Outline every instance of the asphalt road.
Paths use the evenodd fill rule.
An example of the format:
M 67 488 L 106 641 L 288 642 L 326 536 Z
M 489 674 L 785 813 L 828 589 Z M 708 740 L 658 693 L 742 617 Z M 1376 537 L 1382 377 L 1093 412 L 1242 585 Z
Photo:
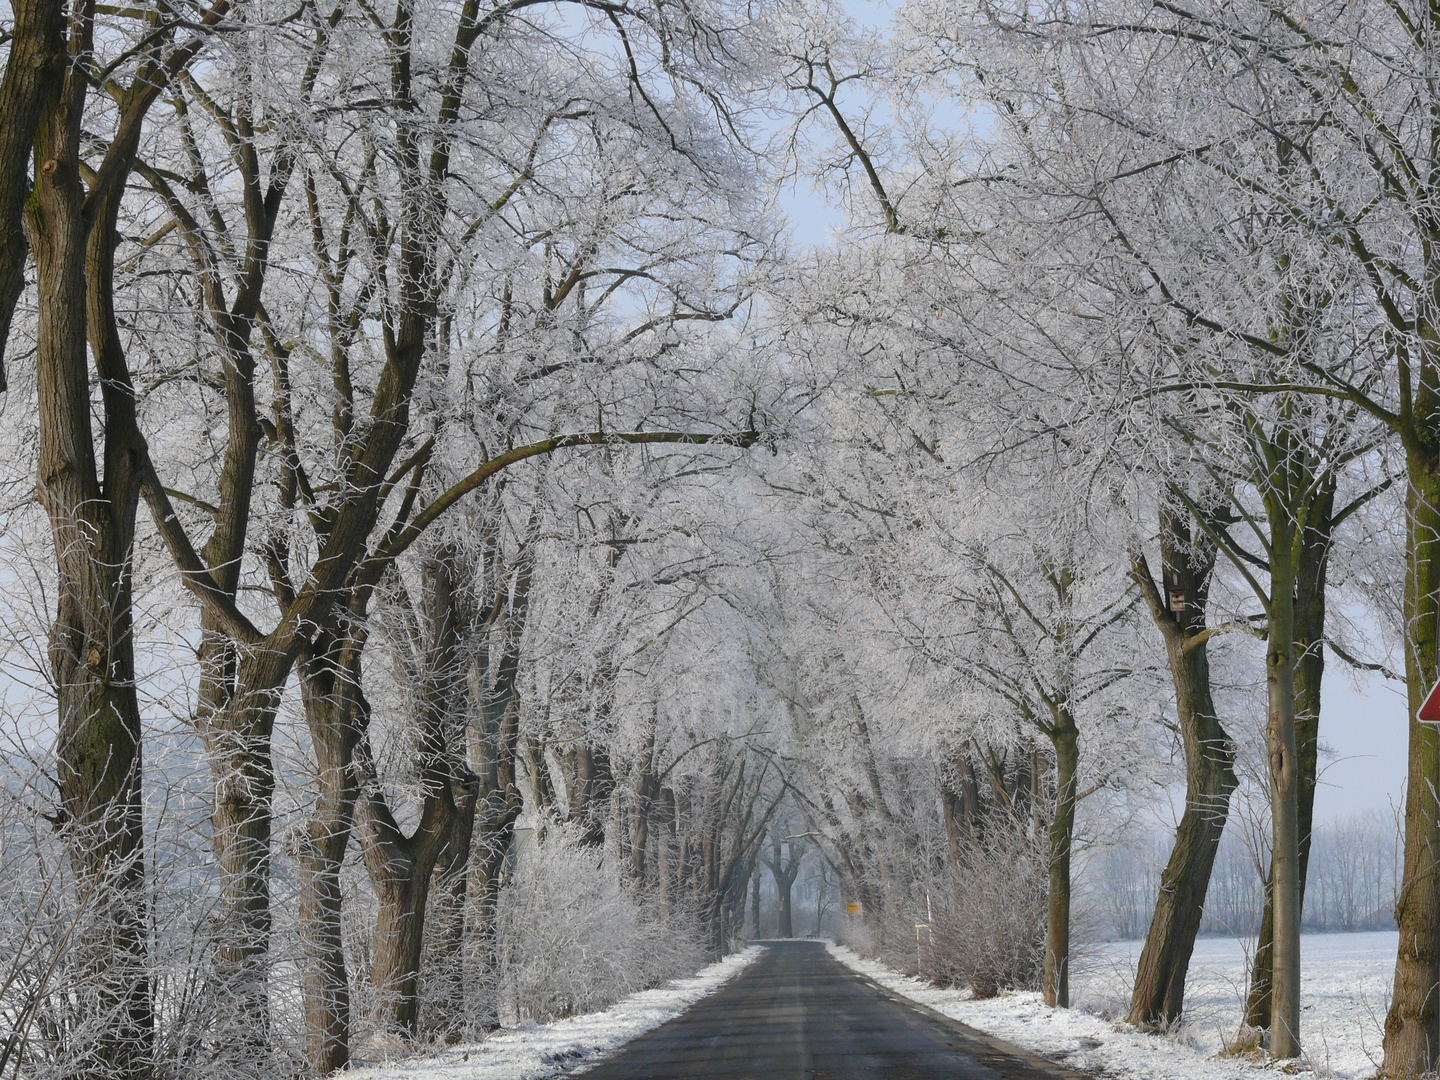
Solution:
M 1080 1075 L 896 996 L 833 960 L 819 941 L 767 942 L 767 952 L 728 983 L 673 1020 L 635 1040 L 583 1073 L 587 1080 L 879 1080 L 1083 1080 Z

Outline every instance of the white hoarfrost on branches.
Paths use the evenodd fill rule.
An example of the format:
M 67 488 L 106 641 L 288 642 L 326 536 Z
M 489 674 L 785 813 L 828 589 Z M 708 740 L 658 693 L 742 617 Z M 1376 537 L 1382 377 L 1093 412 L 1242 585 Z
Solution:
M 1347 3 L 911 0 L 868 20 L 830 0 L 478 0 L 79 4 L 14 0 L 0 34 L 0 822 L 0 1071 L 24 1080 L 281 1079 L 431 1054 L 393 1075 L 545 1075 L 658 1022 L 743 962 L 721 959 L 762 933 L 829 934 L 1002 1020 L 1089 999 L 1084 965 L 1097 926 L 1145 936 L 1112 1006 L 1141 1030 L 1182 1030 L 1209 994 L 1190 957 L 1223 912 L 1256 936 L 1226 1045 L 1319 1062 L 1300 928 L 1400 921 L 1382 1070 L 1396 1079 L 1434 1071 L 1440 1051 L 1440 732 L 1416 722 L 1396 880 L 1346 894 L 1324 784 L 1327 666 L 1406 683 L 1412 713 L 1440 670 L 1440 338 L 1433 12 L 1412 0 Z M 836 214 L 825 244 L 797 247 L 781 206 L 808 191 Z

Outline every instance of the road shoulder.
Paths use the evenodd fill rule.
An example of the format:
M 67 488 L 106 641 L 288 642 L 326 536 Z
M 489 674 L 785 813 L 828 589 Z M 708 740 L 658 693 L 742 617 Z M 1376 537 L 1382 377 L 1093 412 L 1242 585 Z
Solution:
M 977 1002 L 964 991 L 941 989 L 864 958 L 846 948 L 827 941 L 828 954 L 851 971 L 873 983 L 889 995 L 974 1035 L 991 1045 L 1041 1061 L 1067 1078 L 1103 1076 L 1115 1080 L 1258 1080 L 1275 1076 L 1277 1069 L 1262 1062 L 1214 1056 L 1186 1038 L 1184 1031 L 1174 1037 L 1143 1032 L 1133 1026 L 1077 1009 L 1056 1009 L 1045 1006 L 1038 993 L 1015 993 Z M 1315 1068 L 1313 1062 L 1303 1058 L 1285 1068 L 1286 1073 L 1303 1075 L 1332 1074 Z
M 458 1045 L 435 1054 L 407 1057 L 345 1073 L 347 1080 L 542 1080 L 595 1063 L 611 1055 L 631 1041 L 676 1018 L 700 1000 L 717 991 L 764 954 L 765 948 L 752 945 L 700 970 L 692 977 L 670 981 L 666 986 L 632 994 L 604 1011 L 571 1017 L 548 1024 L 533 1024 L 504 1029 L 477 1043 Z

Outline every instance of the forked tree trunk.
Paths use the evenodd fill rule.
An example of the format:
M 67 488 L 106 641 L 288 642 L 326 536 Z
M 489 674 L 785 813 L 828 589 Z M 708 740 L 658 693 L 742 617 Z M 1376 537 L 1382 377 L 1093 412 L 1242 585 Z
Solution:
M 419 654 L 407 661 L 409 680 L 415 689 L 421 807 L 418 825 L 409 837 L 402 832 L 378 782 L 367 744 L 362 742 L 358 757 L 366 778 L 360 802 L 365 863 L 379 903 L 371 975 L 381 1029 L 412 1039 L 419 1033 L 420 979 L 430 885 L 442 855 L 448 848 L 457 822 L 472 818 L 481 779 L 464 766 L 466 674 L 463 656 L 470 617 L 465 604 L 459 551 L 443 545 L 421 566 L 422 592 L 416 607 L 401 605 Z
M 246 649 L 238 664 L 237 689 L 223 716 L 201 728 L 214 780 L 212 840 L 220 873 L 216 960 L 217 991 L 224 1004 L 218 1037 L 239 1057 L 269 1053 L 269 947 L 272 922 L 270 872 L 275 780 L 271 748 L 274 720 L 294 656 L 261 648 Z
M 382 830 L 387 834 L 383 840 L 370 839 L 365 846 L 367 867 L 379 906 L 374 935 L 371 984 L 377 999 L 377 1018 L 380 1029 L 411 1039 L 418 1034 L 420 966 L 431 876 L 438 858 L 440 843 L 436 836 L 449 826 L 448 814 L 431 812 L 414 837 L 406 838 L 398 831 Z
M 1070 714 L 1062 709 L 1049 733 L 1056 755 L 1056 806 L 1049 830 L 1049 869 L 1043 991 L 1046 1005 L 1069 1007 L 1070 915 L 1072 898 L 1071 873 L 1079 760 L 1078 731 Z
M 1153 579 L 1142 555 L 1135 556 L 1131 569 L 1166 645 L 1186 763 L 1186 799 L 1174 846 L 1162 876 L 1155 909 L 1139 960 L 1128 1020 L 1143 1028 L 1177 1023 L 1183 1012 L 1185 984 L 1211 875 L 1237 779 L 1234 770 L 1235 746 L 1217 718 L 1211 693 L 1205 625 L 1210 578 L 1214 564 L 1214 547 L 1203 546 L 1193 553 L 1188 521 L 1174 514 L 1162 514 L 1163 590 Z M 1180 594 L 1174 611 L 1167 594 L 1173 589 Z
M 112 277 L 116 214 L 144 111 L 144 97 L 121 96 L 122 126 L 106 158 L 119 174 L 87 193 L 81 179 L 81 130 L 85 109 L 91 8 L 75 14 L 68 54 L 63 23 L 47 14 L 26 21 L 27 40 L 13 42 L 10 63 L 43 64 L 34 152 L 38 168 L 25 222 L 35 253 L 38 274 L 37 375 L 40 435 L 37 493 L 51 524 L 58 580 L 48 657 L 57 697 L 56 779 L 59 790 L 59 819 L 86 913 L 76 944 L 87 976 L 76 983 L 83 1043 L 75 1076 L 138 1078 L 149 1075 L 154 1029 L 150 984 L 141 802 L 141 721 L 135 686 L 131 580 L 134 532 L 147 451 L 139 438 L 134 398 L 114 322 Z M 86 334 L 96 359 L 104 417 L 102 474 L 96 463 Z
M 792 845 L 788 858 L 783 858 L 780 838 L 772 836 L 771 857 L 764 860 L 771 872 L 776 885 L 778 905 L 778 936 L 793 939 L 792 890 L 804 857 Z
M 1407 555 L 1404 612 L 1406 623 L 1406 669 L 1409 715 L 1409 747 L 1405 810 L 1404 872 L 1396 909 L 1399 937 L 1392 1001 L 1385 1021 L 1383 1075 L 1398 1080 L 1417 1080 L 1440 1063 L 1440 803 L 1440 727 L 1419 722 L 1416 715 L 1429 688 L 1440 678 L 1440 508 L 1440 455 L 1431 449 L 1432 444 L 1407 447 Z
M 405 837 L 385 803 L 371 769 L 361 803 L 365 830 L 364 857 L 379 906 L 374 937 L 371 982 L 378 1004 L 377 1013 L 380 1029 L 413 1039 L 419 1031 L 421 965 L 430 888 L 434 873 L 458 821 L 473 817 L 473 805 L 478 793 L 476 778 L 466 772 L 447 776 L 438 764 L 421 777 L 426 792 L 419 823 L 413 835 Z M 362 746 L 361 759 L 369 759 Z
M 435 867 L 430 894 L 431 912 L 427 919 L 428 934 L 422 959 L 423 1008 L 420 1026 L 425 1034 L 438 1037 L 447 1044 L 459 1042 L 465 1031 L 464 937 L 469 869 L 478 798 L 470 798 L 461 803 Z
M 1295 636 L 1297 652 L 1294 686 L 1298 778 L 1297 823 L 1299 838 L 1299 897 L 1302 919 L 1312 835 L 1313 814 L 1318 771 L 1318 739 L 1324 666 L 1324 638 L 1326 611 L 1326 583 L 1334 498 L 1334 481 L 1318 501 L 1313 514 L 1321 526 L 1307 530 L 1299 548 L 1295 612 Z M 1274 928 L 1273 867 L 1267 872 L 1264 910 L 1254 956 L 1246 1009 L 1246 1024 L 1263 1030 L 1271 1026 L 1271 993 Z

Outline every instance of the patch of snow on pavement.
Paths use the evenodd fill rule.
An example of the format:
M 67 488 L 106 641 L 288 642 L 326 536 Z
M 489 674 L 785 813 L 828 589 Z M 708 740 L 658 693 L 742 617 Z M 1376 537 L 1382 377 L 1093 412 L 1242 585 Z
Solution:
M 968 991 L 939 989 L 830 943 L 827 947 L 835 959 L 892 991 L 958 1021 L 1083 1072 L 1128 1080 L 1260 1080 L 1261 1073 L 1274 1077 L 1277 1067 L 1238 1058 L 1217 1057 L 1224 1041 L 1238 1030 L 1246 978 L 1246 949 L 1234 939 L 1212 938 L 1196 942 L 1187 989 L 1187 1024 L 1173 1035 L 1149 1035 L 1112 1018 L 1123 1016 L 1141 942 L 1121 942 L 1092 947 L 1071 978 L 1074 1009 L 1049 1009 L 1037 992 L 1013 993 L 982 1001 L 972 1000 Z M 1320 1075 L 1356 1080 L 1376 1074 L 1397 938 L 1396 932 L 1302 936 L 1302 1069 Z
M 549 1024 L 524 1025 L 503 1030 L 478 1043 L 454 1046 L 435 1056 L 415 1058 L 346 1073 L 347 1080 L 537 1080 L 584 1066 L 677 1016 L 689 1006 L 721 986 L 766 951 L 761 946 L 751 946 L 705 968 L 690 978 L 675 980 L 662 988 L 635 993 L 602 1012 L 568 1018 Z

